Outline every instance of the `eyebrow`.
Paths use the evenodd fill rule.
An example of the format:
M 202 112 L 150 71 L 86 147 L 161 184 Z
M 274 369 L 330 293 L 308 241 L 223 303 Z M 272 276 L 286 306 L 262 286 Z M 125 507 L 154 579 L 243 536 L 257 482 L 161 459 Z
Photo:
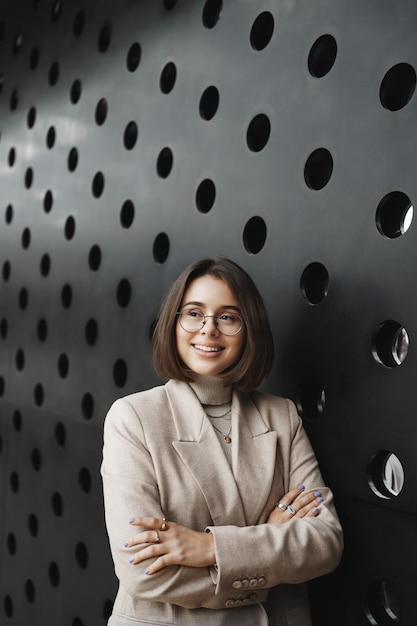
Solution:
M 195 301 L 189 301 L 191 302 L 187 302 L 182 305 L 182 308 L 189 306 L 197 306 L 203 308 L 207 307 L 204 303 Z M 240 308 L 234 305 L 221 305 L 221 306 L 217 308 L 222 309 L 232 309 L 240 313 Z

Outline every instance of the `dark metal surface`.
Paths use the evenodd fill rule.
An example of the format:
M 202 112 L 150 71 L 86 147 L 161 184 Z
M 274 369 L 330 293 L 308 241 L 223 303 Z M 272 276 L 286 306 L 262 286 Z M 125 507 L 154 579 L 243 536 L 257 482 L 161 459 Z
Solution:
M 415 398 L 416 362 L 415 270 L 417 245 L 415 222 L 401 235 L 405 212 L 417 196 L 416 109 L 415 79 L 417 6 L 414 0 L 316 1 L 177 0 L 80 2 L 24 0 L 0 3 L 0 582 L 0 622 L 17 626 L 98 626 L 106 623 L 116 586 L 104 528 L 99 470 L 103 418 L 111 402 L 118 396 L 159 383 L 149 365 L 148 337 L 162 297 L 171 281 L 186 264 L 205 255 L 228 255 L 247 269 L 258 283 L 269 308 L 278 357 L 265 389 L 296 399 L 325 475 L 334 490 L 346 533 L 346 553 L 340 570 L 311 586 L 316 626 L 373 624 L 415 626 L 416 614 L 412 585 L 415 580 L 417 509 L 413 486 L 417 482 Z M 397 497 L 387 491 L 382 476 L 386 454 L 395 453 L 404 468 L 405 484 Z M 393 331 L 405 327 L 410 345 L 404 362 L 396 366 Z

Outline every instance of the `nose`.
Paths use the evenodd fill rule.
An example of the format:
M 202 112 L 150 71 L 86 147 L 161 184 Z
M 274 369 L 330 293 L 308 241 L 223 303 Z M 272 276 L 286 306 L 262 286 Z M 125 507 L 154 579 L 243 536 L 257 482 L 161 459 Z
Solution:
M 216 322 L 216 318 L 213 316 L 206 316 L 204 320 L 203 325 L 200 332 L 204 334 L 219 334 L 219 330 L 218 330 Z

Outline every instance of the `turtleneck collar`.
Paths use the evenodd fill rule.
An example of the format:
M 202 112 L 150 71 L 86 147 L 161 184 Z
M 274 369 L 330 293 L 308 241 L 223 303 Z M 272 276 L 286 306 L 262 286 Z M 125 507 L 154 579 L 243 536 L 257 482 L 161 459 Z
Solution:
M 222 405 L 231 402 L 232 394 L 232 389 L 230 385 L 225 385 L 221 377 L 215 376 L 205 376 L 197 375 L 194 381 L 189 384 L 197 396 L 201 404 L 206 405 Z

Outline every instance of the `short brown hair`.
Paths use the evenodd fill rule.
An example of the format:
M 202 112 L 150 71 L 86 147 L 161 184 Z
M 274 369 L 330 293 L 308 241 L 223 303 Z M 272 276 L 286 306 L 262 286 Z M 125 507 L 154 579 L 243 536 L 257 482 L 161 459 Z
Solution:
M 194 279 L 208 275 L 224 280 L 232 291 L 238 302 L 245 326 L 246 338 L 241 357 L 229 370 L 221 375 L 225 382 L 244 392 L 254 390 L 270 372 L 274 355 L 273 340 L 265 306 L 261 296 L 253 280 L 239 265 L 227 258 L 211 259 L 207 258 L 196 262 L 185 269 L 174 282 L 161 307 L 152 338 L 152 360 L 155 371 L 162 379 L 175 379 L 189 382 L 193 380 L 193 373 L 186 369 L 179 356 L 176 344 L 176 329 L 177 319 L 176 314 L 179 310 L 186 290 Z

